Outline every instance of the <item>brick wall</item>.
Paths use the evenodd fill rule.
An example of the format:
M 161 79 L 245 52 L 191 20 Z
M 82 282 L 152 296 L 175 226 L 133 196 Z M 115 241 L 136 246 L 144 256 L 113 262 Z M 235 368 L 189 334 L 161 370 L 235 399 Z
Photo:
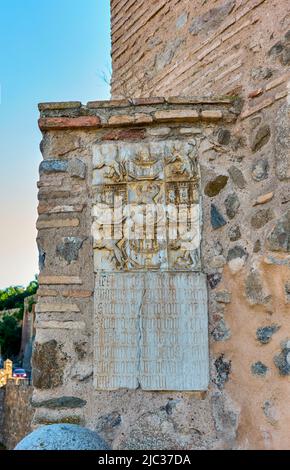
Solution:
M 202 166 L 204 216 L 203 255 L 209 279 L 211 383 L 208 396 L 215 428 L 225 448 L 252 449 L 278 449 L 289 448 L 290 440 L 286 402 L 290 391 L 289 381 L 290 367 L 288 363 L 290 280 L 289 266 L 290 240 L 289 220 L 290 140 L 289 84 L 290 80 L 290 3 L 286 0 L 208 0 L 159 0 L 153 3 L 125 0 L 112 0 L 112 48 L 113 68 L 112 97 L 178 96 L 181 103 L 183 96 L 225 96 L 240 97 L 240 116 L 230 131 L 222 124 L 201 144 L 200 151 Z M 193 404 L 198 414 L 205 403 L 201 402 Z M 207 446 L 206 438 L 202 437 L 203 445 Z
M 264 97 L 272 96 L 274 87 L 276 93 L 285 90 L 286 77 L 280 76 L 286 73 L 289 65 L 289 49 L 283 51 L 278 59 L 274 49 L 270 54 L 272 46 L 282 40 L 289 27 L 290 6 L 288 0 L 222 0 L 198 1 L 182 0 L 156 0 L 153 5 L 147 1 L 112 0 L 112 48 L 113 70 L 112 93 L 113 97 L 135 96 L 202 95 L 247 93 L 263 85 L 268 84 L 266 71 L 258 71 L 259 67 L 272 69 L 272 80 L 279 77 L 280 84 L 275 82 L 264 90 Z M 259 94 L 258 102 L 262 100 Z

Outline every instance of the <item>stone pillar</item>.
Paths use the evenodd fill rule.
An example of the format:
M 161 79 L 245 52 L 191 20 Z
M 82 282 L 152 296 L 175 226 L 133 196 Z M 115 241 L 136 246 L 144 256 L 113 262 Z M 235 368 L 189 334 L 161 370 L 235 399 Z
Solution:
M 204 177 L 203 154 L 211 145 L 211 140 L 221 125 L 228 133 L 238 114 L 232 99 L 201 99 L 159 98 L 87 103 L 86 107 L 78 103 L 49 103 L 40 105 L 40 128 L 43 132 L 42 151 L 44 159 L 40 166 L 39 196 L 38 243 L 40 255 L 40 285 L 36 310 L 36 338 L 33 357 L 33 405 L 36 409 L 34 424 L 65 422 L 84 424 L 99 432 L 115 448 L 155 448 L 157 436 L 154 419 L 164 426 L 158 448 L 177 448 L 189 446 L 197 447 L 201 445 L 198 435 L 189 431 L 193 420 L 199 428 L 204 426 L 201 416 L 207 416 L 208 447 L 217 439 L 211 407 L 212 394 L 209 389 L 207 267 L 204 262 L 204 230 L 208 230 L 208 225 L 223 226 L 225 222 L 221 214 L 203 198 L 204 191 L 219 191 L 228 181 L 224 175 L 208 190 L 208 180 Z M 151 236 L 131 238 L 124 235 L 135 217 L 135 230 L 144 230 L 144 219 L 138 219 L 139 209 L 153 220 Z M 162 207 L 186 209 L 185 237 L 174 235 L 174 214 L 170 211 L 162 215 Z M 112 234 L 111 208 L 120 208 L 120 203 L 128 209 L 115 219 L 114 237 L 107 236 L 106 230 Z M 175 406 L 177 410 L 177 421 L 186 415 L 184 423 L 186 431 L 174 427 L 169 418 Z M 211 284 L 219 282 L 217 276 L 209 279 Z M 193 225 L 189 228 L 189 212 L 193 217 Z

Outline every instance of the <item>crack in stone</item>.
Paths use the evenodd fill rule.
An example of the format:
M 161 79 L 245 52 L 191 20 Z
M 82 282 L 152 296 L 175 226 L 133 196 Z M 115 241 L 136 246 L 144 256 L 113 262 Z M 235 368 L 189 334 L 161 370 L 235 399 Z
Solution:
M 138 334 L 137 347 L 137 379 L 138 387 L 136 388 L 141 389 L 142 387 L 141 380 L 140 376 L 141 372 L 142 350 L 142 335 L 143 337 L 142 330 L 142 310 L 144 301 L 146 294 L 147 288 L 146 290 L 146 286 L 143 291 L 143 292 L 140 304 L 137 315 Z

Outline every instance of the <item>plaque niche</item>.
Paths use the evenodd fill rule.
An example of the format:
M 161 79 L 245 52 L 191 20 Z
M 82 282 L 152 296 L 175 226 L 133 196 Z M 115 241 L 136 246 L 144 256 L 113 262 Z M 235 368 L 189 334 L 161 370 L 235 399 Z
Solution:
M 94 149 L 92 233 L 94 242 L 95 292 L 95 355 L 94 382 L 97 390 L 129 389 L 187 391 L 207 389 L 209 380 L 207 292 L 205 275 L 201 271 L 200 251 L 201 221 L 199 174 L 195 142 L 164 141 L 138 144 L 125 143 L 96 145 Z

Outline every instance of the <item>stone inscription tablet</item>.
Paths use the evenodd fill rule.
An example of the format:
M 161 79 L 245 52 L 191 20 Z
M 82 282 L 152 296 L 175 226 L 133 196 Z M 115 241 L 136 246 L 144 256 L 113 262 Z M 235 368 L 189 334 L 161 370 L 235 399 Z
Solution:
M 122 388 L 136 389 L 140 387 L 144 390 L 205 390 L 208 385 L 208 368 L 207 307 L 206 285 L 204 275 L 196 273 L 122 273 L 105 273 L 96 275 L 95 301 L 96 309 L 96 348 L 95 387 L 100 390 L 112 390 Z
M 209 382 L 207 292 L 205 275 L 201 271 L 200 253 L 201 219 L 198 169 L 195 142 L 181 143 L 177 141 L 135 144 L 124 143 L 96 145 L 94 149 L 94 190 L 92 235 L 94 240 L 95 286 L 95 361 L 94 380 L 96 389 L 103 390 L 131 389 L 185 391 L 206 390 Z

